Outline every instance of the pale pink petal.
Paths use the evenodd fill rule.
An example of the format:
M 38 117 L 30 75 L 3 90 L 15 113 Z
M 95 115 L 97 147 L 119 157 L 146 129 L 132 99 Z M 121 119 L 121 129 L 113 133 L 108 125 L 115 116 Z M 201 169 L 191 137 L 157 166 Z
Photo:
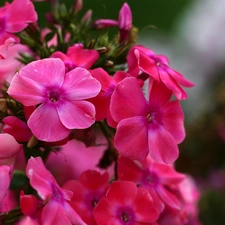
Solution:
M 69 47 L 67 51 L 66 55 L 70 57 L 70 58 L 76 66 L 82 67 L 88 69 L 97 61 L 99 57 L 99 53 L 95 50 L 91 49 L 82 49 L 84 48 L 76 45 L 75 46 Z
M 70 130 L 64 126 L 60 120 L 57 110 L 53 102 L 52 106 L 51 104 L 44 103 L 41 105 L 33 112 L 28 121 L 28 125 L 33 133 L 39 140 L 51 142 L 62 140 L 68 136 L 70 132 Z
M 148 143 L 148 126 L 147 121 L 145 117 L 141 117 L 135 116 L 137 117 L 128 118 L 121 121 L 120 122 L 117 127 L 114 144 L 115 146 L 118 150 L 121 155 L 131 159 L 136 159 L 138 160 L 143 159 L 147 156 L 149 152 Z
M 65 79 L 63 85 L 64 93 L 65 91 L 64 95 L 67 100 L 80 100 L 94 97 L 100 92 L 101 88 L 100 82 L 91 76 L 90 72 L 88 70 L 81 68 L 78 67 L 66 74 Z
M 64 101 L 59 104 L 57 104 L 57 109 L 58 115 L 62 124 L 68 129 L 82 129 L 90 127 L 95 121 L 95 110 L 94 105 L 87 101 Z
M 180 143 L 184 140 L 185 137 L 184 120 L 184 114 L 180 105 L 179 101 L 172 101 L 170 102 L 169 102 L 163 107 L 159 113 L 161 116 L 162 123 L 164 128 L 172 135 L 178 145 Z
M 101 29 L 113 27 L 118 25 L 118 22 L 116 20 L 106 19 L 98 19 L 100 20 L 96 20 L 94 23 L 94 24 L 97 29 Z
M 116 122 L 118 122 L 123 119 L 135 116 L 147 116 L 148 112 L 148 106 L 142 90 L 138 84 L 137 79 L 132 77 L 128 77 L 130 78 L 126 78 L 117 84 L 115 90 L 112 95 L 110 109 L 112 117 Z
M 179 152 L 177 144 L 171 134 L 164 128 L 158 124 L 155 123 L 150 125 L 148 132 L 148 137 L 149 151 L 150 155 L 154 161 L 161 163 L 171 164 L 172 163 L 178 158 Z

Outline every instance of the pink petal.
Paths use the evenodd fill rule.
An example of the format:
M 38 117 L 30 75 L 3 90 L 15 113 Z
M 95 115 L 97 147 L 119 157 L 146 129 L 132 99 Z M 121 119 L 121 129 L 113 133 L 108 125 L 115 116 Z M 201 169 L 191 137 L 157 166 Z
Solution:
M 6 195 L 7 191 L 8 191 L 11 179 L 11 167 L 9 166 L 4 165 L 0 165 L 0 178 L 1 182 L 0 189 L 0 207 L 2 202 L 2 201 Z
M 184 119 L 184 115 L 181 107 L 179 101 L 172 101 L 170 102 L 169 102 L 162 108 L 160 112 L 161 118 L 162 123 L 164 128 L 172 135 L 178 145 L 180 143 L 184 140 L 185 136 Z
M 120 156 L 118 160 L 118 178 L 119 180 L 123 180 L 132 181 L 138 184 L 139 183 L 142 181 L 143 177 L 143 172 L 141 168 L 138 164 L 131 160 L 127 158 Z
M 118 24 L 118 26 L 120 30 L 124 30 L 129 31 L 132 27 L 132 13 L 130 8 L 128 4 L 126 3 L 124 3 L 119 13 Z
M 79 100 L 86 99 L 94 97 L 100 92 L 101 88 L 99 81 L 92 77 L 89 71 L 85 69 L 78 67 L 66 74 L 65 79 L 63 84 L 63 88 L 65 92 L 64 97 L 68 100 Z
M 117 84 L 115 90 L 112 95 L 110 109 L 112 117 L 116 122 L 118 122 L 123 119 L 126 118 L 137 116 L 147 116 L 148 112 L 148 106 L 146 102 L 146 100 L 142 91 L 139 85 L 138 84 L 137 79 L 132 77 L 128 77 L 130 78 L 126 78 Z
M 181 74 L 177 71 L 174 70 L 170 68 L 168 68 L 167 72 L 168 70 L 168 72 L 171 76 L 172 77 L 181 85 L 185 87 L 192 87 L 196 85 L 190 81 L 189 81 L 182 76 L 182 74 Z
M 111 183 L 111 184 L 106 195 L 107 199 L 109 200 L 111 205 L 114 205 L 114 207 L 119 205 L 122 206 L 132 206 L 133 203 L 135 199 L 137 192 L 137 187 L 135 183 L 130 181 L 115 181 Z
M 52 195 L 52 190 L 51 183 L 56 183 L 54 178 L 50 172 L 48 171 L 43 163 L 42 159 L 40 157 L 36 157 L 36 158 L 31 157 L 28 161 L 26 169 L 26 174 L 30 180 L 30 183 L 32 187 L 36 190 L 37 190 L 39 196 L 44 200 L 48 200 Z
M 58 115 L 62 124 L 68 129 L 82 129 L 90 127 L 95 121 L 95 110 L 94 105 L 87 101 L 70 101 L 72 102 L 66 101 L 62 101 L 61 103 L 57 104 L 57 109 Z
M 33 112 L 28 121 L 28 125 L 30 128 L 32 132 L 39 140 L 51 142 L 62 140 L 68 136 L 70 132 L 70 130 L 63 125 L 60 119 L 55 106 L 53 102 L 53 104 L 42 103 L 44 104 L 41 105 Z M 68 111 L 67 114 L 68 116 Z
M 147 122 L 146 118 L 142 117 L 131 117 L 133 118 L 128 118 L 123 120 L 118 124 L 114 142 L 115 147 L 116 147 L 121 155 L 131 159 L 135 159 L 138 160 L 146 158 L 149 152 L 148 143 L 148 133 Z
M 150 155 L 154 161 L 161 163 L 171 164 L 172 163 L 178 158 L 179 152 L 177 144 L 172 136 L 168 131 L 158 124 L 154 123 L 155 124 L 150 125 L 148 132 L 148 137 L 149 151 Z
M 163 185 L 159 185 L 157 188 L 157 192 L 163 201 L 168 205 L 173 208 L 180 210 L 182 206 L 182 202 L 181 201 L 176 195 L 176 191 L 170 191 L 166 189 L 168 188 L 161 186 Z
M 152 111 L 157 111 L 169 101 L 172 95 L 172 91 L 165 86 L 162 82 L 157 82 L 150 78 L 149 81 L 149 105 Z
M 147 190 L 142 188 L 138 188 L 138 191 L 135 200 L 133 204 L 135 208 L 135 221 L 148 224 L 156 221 L 159 217 L 159 212 L 154 208 L 152 207 L 154 206 L 153 203 L 152 198 L 148 191 Z
M 21 145 L 17 143 L 17 142 L 14 137 L 9 134 L 0 134 L 0 159 L 5 159 L 9 158 L 13 156 L 21 149 Z
M 76 66 L 82 67 L 88 69 L 97 61 L 99 57 L 99 53 L 95 50 L 85 49 L 82 47 L 75 45 L 76 46 L 69 47 L 66 54 L 73 62 Z
M 174 94 L 177 99 L 185 99 L 187 98 L 187 94 L 186 93 L 178 84 L 174 79 L 174 78 L 169 75 L 168 72 L 163 69 L 161 69 L 159 70 L 160 78 L 165 85 L 171 90 L 172 90 Z
M 71 225 L 71 223 L 66 214 L 64 210 L 63 209 L 62 205 L 60 204 L 56 201 L 49 201 L 45 206 L 43 210 L 41 215 L 42 225 L 63 225 Z M 81 225 L 81 223 L 77 223 L 77 225 Z M 83 224 L 85 224 L 84 222 Z
M 135 48 L 134 53 L 138 61 L 138 65 L 141 71 L 148 74 L 152 77 L 157 81 L 159 81 L 159 77 L 158 70 L 157 66 L 155 65 L 155 61 L 152 59 L 148 57 L 144 54 L 140 52 L 136 49 Z
M 38 18 L 36 13 L 34 7 L 33 3 L 29 0 L 15 0 L 11 3 L 13 4 L 8 5 L 7 13 L 8 21 L 8 31 L 13 33 L 18 32 L 25 28 L 28 24 L 26 23 L 36 22 Z

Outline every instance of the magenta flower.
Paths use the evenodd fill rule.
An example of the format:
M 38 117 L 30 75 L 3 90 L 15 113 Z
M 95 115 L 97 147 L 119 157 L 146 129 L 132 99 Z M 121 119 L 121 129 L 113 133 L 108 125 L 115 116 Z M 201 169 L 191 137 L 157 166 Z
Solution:
M 59 59 L 50 58 L 33 62 L 22 68 L 14 77 L 8 91 L 11 96 L 26 106 L 34 106 L 39 105 L 31 115 L 28 120 L 28 125 L 34 135 L 40 140 L 52 142 L 61 140 L 65 138 L 69 135 L 71 129 L 82 129 L 90 127 L 95 121 L 95 107 L 89 102 L 85 100 L 95 96 L 100 92 L 101 87 L 99 82 L 91 76 L 91 75 L 86 69 L 80 68 L 76 68 L 68 73 L 65 74 L 65 67 L 63 62 Z
M 49 171 L 45 167 L 44 163 L 40 157 L 35 158 L 31 157 L 28 162 L 26 169 L 26 173 L 30 181 L 31 186 L 36 190 L 39 196 L 46 203 L 42 211 L 41 220 L 43 225 L 66 224 L 70 225 L 71 223 L 79 225 L 85 225 L 85 224 L 77 213 L 77 212 L 73 210 L 69 204 L 72 196 L 72 192 L 63 189 L 59 187 L 55 179 Z
M 8 3 L 4 6 L 0 8 L 0 45 L 4 44 L 5 40 L 11 37 L 18 39 L 13 33 L 16 33 L 22 30 L 28 26 L 28 23 L 36 22 L 37 20 L 37 14 L 35 11 L 33 3 L 29 0 L 15 0 L 11 3 L 12 4 Z
M 73 192 L 73 196 L 71 200 L 70 204 L 81 217 L 88 225 L 96 225 L 96 223 L 93 216 L 93 211 L 96 206 L 101 198 L 105 195 L 108 187 L 109 178 L 109 174 L 106 172 L 102 174 L 101 173 L 94 170 L 88 170 L 84 172 L 83 172 L 79 178 L 77 182 L 76 180 L 71 180 L 64 184 L 63 187 L 65 189 Z
M 119 180 L 123 180 L 135 182 L 139 187 L 142 187 L 149 191 L 155 202 L 157 208 L 161 213 L 164 209 L 165 205 L 167 205 L 177 210 L 181 210 L 182 206 L 182 198 L 178 195 L 180 187 L 178 186 L 181 184 L 185 177 L 183 174 L 176 172 L 174 168 L 170 165 L 168 165 L 157 163 L 151 160 L 149 156 L 147 159 L 140 162 L 135 161 L 122 157 L 120 157 L 118 161 L 118 176 Z
M 99 57 L 99 53 L 96 50 L 92 49 L 85 49 L 83 48 L 83 44 L 79 43 L 76 44 L 68 48 L 67 52 L 65 55 L 64 53 L 59 51 L 55 52 L 51 55 L 51 58 L 60 58 L 64 63 L 66 67 L 67 71 L 67 72 L 77 67 L 81 67 L 87 69 L 88 69 L 97 61 Z
M 168 89 L 172 90 L 177 99 L 181 100 L 182 99 L 186 99 L 187 95 L 185 91 L 183 90 L 181 86 L 188 87 L 193 87 L 194 85 L 193 83 L 184 78 L 181 74 L 170 67 L 169 66 L 169 62 L 166 56 L 162 55 L 157 55 L 151 50 L 142 46 L 137 45 L 130 49 L 127 56 L 127 61 L 130 73 L 135 75 L 137 76 L 138 75 L 140 71 L 149 75 L 157 81 L 163 82 Z
M 118 124 L 115 136 L 114 144 L 120 153 L 122 155 L 128 158 L 139 160 L 146 158 L 149 153 L 153 160 L 162 163 L 172 163 L 178 158 L 178 148 L 177 144 L 181 142 L 185 137 L 185 133 L 183 124 L 184 116 L 179 101 L 169 101 L 171 97 L 172 92 L 161 83 L 153 82 L 152 86 L 149 92 L 149 103 L 145 98 L 136 78 L 129 77 L 117 84 L 116 88 L 112 95 L 110 109 L 112 117 Z
M 110 186 L 105 197 L 103 197 L 97 205 L 94 210 L 94 217 L 98 225 L 122 225 L 126 224 L 133 225 L 140 225 L 144 224 L 149 225 L 157 225 L 156 221 L 159 216 L 159 212 L 154 208 L 154 204 L 151 196 L 146 190 L 141 188 L 137 188 L 136 184 L 132 182 L 126 181 L 114 181 Z

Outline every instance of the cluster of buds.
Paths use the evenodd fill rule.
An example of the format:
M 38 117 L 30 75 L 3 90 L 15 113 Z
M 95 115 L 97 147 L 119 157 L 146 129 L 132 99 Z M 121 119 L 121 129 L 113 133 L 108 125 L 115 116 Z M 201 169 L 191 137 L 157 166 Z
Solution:
M 58 1 L 46 1 L 51 5 L 52 11 L 46 14 L 47 27 L 42 28 L 38 23 L 38 15 L 31 0 L 15 0 L 0 7 L 0 125 L 0 215 L 2 224 L 33 225 L 59 225 L 63 224 L 88 225 L 139 225 L 143 224 L 154 225 L 200 225 L 197 206 L 199 193 L 192 178 L 175 170 L 174 163 L 179 155 L 178 144 L 185 139 L 184 116 L 180 102 L 188 97 L 183 87 L 193 87 L 193 83 L 184 78 L 182 74 L 170 67 L 167 56 L 157 54 L 144 46 L 136 44 L 137 30 L 132 23 L 132 14 L 128 4 L 124 3 L 119 13 L 118 21 L 109 19 L 92 19 L 92 10 L 82 14 L 82 0 L 78 0 L 70 9 Z M 111 37 L 107 30 L 115 26 L 119 29 L 116 37 Z

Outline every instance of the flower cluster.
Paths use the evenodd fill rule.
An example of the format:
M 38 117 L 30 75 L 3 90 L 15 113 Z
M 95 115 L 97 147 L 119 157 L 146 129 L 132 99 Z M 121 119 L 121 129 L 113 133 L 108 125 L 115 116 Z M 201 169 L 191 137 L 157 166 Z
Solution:
M 92 10 L 82 14 L 82 0 L 77 0 L 71 8 L 67 9 L 65 5 L 56 1 L 49 1 L 52 11 L 46 14 L 47 27 L 42 27 L 38 22 L 38 15 L 31 0 L 14 0 L 0 8 L 0 116 L 1 120 L 0 141 L 0 212 L 2 224 L 41 225 L 73 224 L 78 225 L 144 225 L 199 225 L 197 204 L 199 197 L 199 193 L 192 178 L 175 170 L 174 163 L 179 155 L 178 144 L 185 139 L 184 116 L 179 100 L 184 100 L 188 97 L 183 87 L 191 87 L 195 85 L 170 66 L 166 56 L 157 54 L 144 46 L 136 44 L 137 30 L 132 23 L 132 13 L 128 4 L 124 3 L 118 15 L 118 21 L 109 19 L 92 19 Z M 117 31 L 116 36 L 111 37 L 108 30 L 115 26 Z

